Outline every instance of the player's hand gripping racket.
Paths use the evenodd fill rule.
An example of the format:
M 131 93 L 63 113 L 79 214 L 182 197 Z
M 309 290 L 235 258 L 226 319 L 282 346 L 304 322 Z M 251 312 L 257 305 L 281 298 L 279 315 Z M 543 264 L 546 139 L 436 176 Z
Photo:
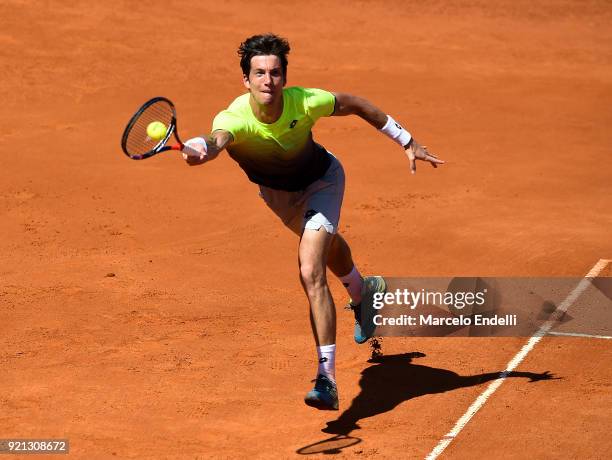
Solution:
M 155 97 L 144 104 L 131 118 L 124 131 L 121 143 L 123 151 L 128 157 L 134 160 L 142 160 L 162 152 L 170 150 L 182 151 L 190 155 L 199 156 L 200 152 L 182 143 L 178 135 L 177 129 L 176 112 L 174 105 L 169 99 L 162 97 Z M 166 145 L 174 134 L 177 143 L 172 145 Z

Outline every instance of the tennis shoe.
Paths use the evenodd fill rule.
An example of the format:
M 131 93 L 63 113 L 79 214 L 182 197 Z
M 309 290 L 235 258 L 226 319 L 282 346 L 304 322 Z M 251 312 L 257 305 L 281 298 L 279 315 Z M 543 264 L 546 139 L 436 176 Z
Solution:
M 386 293 L 386 284 L 383 277 L 379 276 L 365 277 L 362 289 L 362 302 L 358 305 L 349 304 L 349 308 L 353 310 L 355 318 L 354 337 L 355 342 L 359 344 L 363 344 L 374 335 L 375 327 L 373 320 L 375 309 L 373 308 L 374 296 L 375 293 Z
M 337 388 L 336 383 L 331 380 L 326 376 L 322 374 L 317 375 L 317 376 L 313 390 L 309 391 L 305 397 L 305 403 L 309 406 L 322 410 L 338 410 L 339 406 Z

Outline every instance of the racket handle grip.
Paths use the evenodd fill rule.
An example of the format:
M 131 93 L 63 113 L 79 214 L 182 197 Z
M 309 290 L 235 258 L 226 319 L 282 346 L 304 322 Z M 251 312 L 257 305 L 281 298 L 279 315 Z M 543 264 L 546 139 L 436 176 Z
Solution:
M 202 152 L 193 148 L 188 145 L 183 145 L 179 144 L 175 146 L 173 146 L 173 150 L 177 150 L 182 151 L 184 155 L 183 155 L 185 158 L 185 155 L 198 158 L 203 159 L 206 157 L 206 151 Z

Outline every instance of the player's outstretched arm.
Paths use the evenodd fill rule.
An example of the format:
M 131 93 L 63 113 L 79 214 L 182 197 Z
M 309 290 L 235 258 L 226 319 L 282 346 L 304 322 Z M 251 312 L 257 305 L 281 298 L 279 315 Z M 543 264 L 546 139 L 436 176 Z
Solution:
M 435 169 L 438 164 L 444 164 L 443 160 L 438 159 L 436 155 L 429 153 L 426 146 L 422 146 L 400 125 L 391 117 L 367 100 L 360 97 L 344 93 L 333 93 L 336 99 L 333 116 L 357 115 L 386 135 L 403 147 L 410 163 L 410 168 L 413 175 L 416 171 L 416 160 L 428 161 Z
M 201 137 L 192 138 L 185 142 L 185 145 L 190 147 L 198 153 L 194 154 L 183 152 L 183 157 L 187 164 L 191 166 L 199 165 L 216 158 L 220 152 L 224 150 L 233 140 L 233 136 L 228 131 L 222 130 L 216 130 L 209 136 L 207 138 Z

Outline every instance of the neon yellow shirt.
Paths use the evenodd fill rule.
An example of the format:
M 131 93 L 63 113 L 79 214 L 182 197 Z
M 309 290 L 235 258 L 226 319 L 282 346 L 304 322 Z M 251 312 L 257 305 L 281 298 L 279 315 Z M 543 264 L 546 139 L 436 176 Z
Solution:
M 222 111 L 214 118 L 212 130 L 224 130 L 230 132 L 234 139 L 227 149 L 230 155 L 242 168 L 253 182 L 276 189 L 294 191 L 303 189 L 323 175 L 329 166 L 331 159 L 327 151 L 312 140 L 311 128 L 320 117 L 332 115 L 336 99 L 332 93 L 318 89 L 297 87 L 283 88 L 283 112 L 276 122 L 269 124 L 263 123 L 255 117 L 249 104 L 250 93 L 238 96 L 227 109 Z

